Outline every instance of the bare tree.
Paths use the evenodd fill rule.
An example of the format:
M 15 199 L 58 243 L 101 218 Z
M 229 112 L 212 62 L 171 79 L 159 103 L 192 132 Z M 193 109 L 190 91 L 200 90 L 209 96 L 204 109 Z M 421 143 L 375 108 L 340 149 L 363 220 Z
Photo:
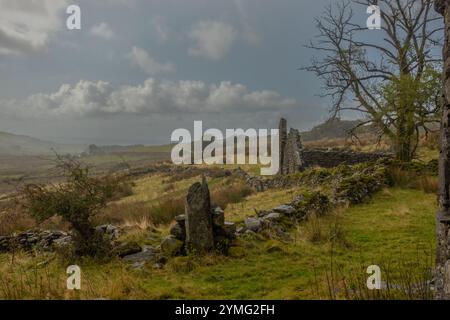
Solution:
M 432 0 L 347 0 L 326 8 L 323 15 L 316 20 L 319 35 L 306 46 L 317 51 L 319 57 L 312 60 L 311 66 L 303 69 L 313 72 L 324 81 L 325 96 L 331 97 L 333 102 L 332 108 L 333 116 L 340 115 L 344 110 L 362 113 L 365 120 L 359 125 L 374 124 L 380 129 L 380 137 L 385 134 L 390 140 L 395 150 L 397 158 L 404 161 L 410 161 L 415 153 L 421 132 L 428 133 L 431 129 L 430 123 L 437 123 L 439 119 L 441 88 L 441 59 L 437 50 L 440 46 L 443 28 L 440 16 L 435 13 Z M 379 5 L 381 9 L 381 30 L 369 30 L 366 25 L 357 24 L 354 13 L 355 7 L 363 15 L 369 5 Z

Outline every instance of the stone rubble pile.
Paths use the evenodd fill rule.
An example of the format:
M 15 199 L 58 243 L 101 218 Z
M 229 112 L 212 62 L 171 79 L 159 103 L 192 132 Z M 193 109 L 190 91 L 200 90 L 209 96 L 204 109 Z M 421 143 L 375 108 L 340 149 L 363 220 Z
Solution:
M 56 230 L 43 230 L 38 229 L 34 230 L 30 230 L 23 232 L 6 236 L 0 236 L 0 252 L 11 252 L 23 250 L 28 251 L 35 250 L 50 251 L 57 247 L 63 247 L 72 243 L 72 236 L 67 232 Z M 111 241 L 117 240 L 120 235 L 120 228 L 109 224 L 105 225 L 102 225 L 95 228 L 97 232 L 101 232 Z
M 41 250 L 48 251 L 52 249 L 54 245 L 58 246 L 67 244 L 71 242 L 71 237 L 68 233 L 60 231 L 38 230 L 29 230 L 18 234 L 14 234 L 7 236 L 0 236 L 0 252 L 11 252 L 18 251 L 22 250 L 29 251 L 36 248 Z

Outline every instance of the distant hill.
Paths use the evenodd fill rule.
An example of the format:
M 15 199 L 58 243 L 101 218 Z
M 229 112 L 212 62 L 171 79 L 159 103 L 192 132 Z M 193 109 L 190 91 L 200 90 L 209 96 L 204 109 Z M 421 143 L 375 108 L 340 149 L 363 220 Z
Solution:
M 325 123 L 316 126 L 309 131 L 301 133 L 302 139 L 305 141 L 313 141 L 317 140 L 328 139 L 345 138 L 349 136 L 349 132 L 359 124 L 361 123 L 361 120 L 342 120 L 338 118 L 334 118 L 326 121 Z M 357 133 L 370 133 L 375 132 L 375 129 L 371 126 L 365 126 L 358 128 Z
M 4 132 L 0 132 L 0 154 L 7 155 L 42 155 L 53 154 L 54 151 L 61 154 L 66 154 L 68 153 L 73 154 L 80 153 L 86 148 L 81 145 L 70 145 L 62 144 L 46 141 L 23 135 L 18 135 Z

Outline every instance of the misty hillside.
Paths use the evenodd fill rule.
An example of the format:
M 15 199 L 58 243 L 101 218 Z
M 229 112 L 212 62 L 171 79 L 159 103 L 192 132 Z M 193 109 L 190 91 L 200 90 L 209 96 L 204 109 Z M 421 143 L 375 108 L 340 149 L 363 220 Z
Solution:
M 361 123 L 361 120 L 342 120 L 338 118 L 333 118 L 335 119 L 330 119 L 323 123 L 314 127 L 309 131 L 301 133 L 303 141 L 312 141 L 324 139 L 328 139 L 345 138 L 349 136 L 349 132 L 359 124 Z M 368 133 L 373 132 L 376 130 L 371 126 L 365 126 L 357 129 L 357 133 Z
M 84 146 L 78 145 L 68 145 L 45 141 L 23 135 L 18 135 L 4 132 L 0 132 L 0 154 L 13 155 L 42 155 L 51 154 L 55 151 L 62 154 L 71 153 L 79 153 L 84 150 Z

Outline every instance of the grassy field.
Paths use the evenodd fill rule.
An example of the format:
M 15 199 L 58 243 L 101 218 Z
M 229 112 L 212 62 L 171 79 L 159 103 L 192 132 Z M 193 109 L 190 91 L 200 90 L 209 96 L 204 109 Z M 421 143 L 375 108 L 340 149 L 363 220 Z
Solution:
M 419 177 L 401 170 L 393 173 L 397 186 L 383 189 L 366 203 L 345 207 L 335 207 L 329 214 L 296 224 L 290 231 L 293 241 L 287 242 L 264 238 L 259 235 L 240 237 L 231 248 L 228 256 L 213 254 L 200 258 L 191 256 L 171 258 L 163 268 L 148 264 L 139 271 L 117 258 L 107 262 L 88 259 L 71 261 L 57 253 L 30 253 L 0 254 L 0 299 L 272 299 L 357 299 L 430 298 L 429 290 L 417 286 L 430 278 L 430 271 L 433 267 L 435 246 L 436 176 Z M 157 246 L 168 232 L 173 217 L 184 212 L 184 198 L 190 185 L 201 180 L 201 175 L 156 173 L 137 177 L 133 181 L 132 194 L 110 204 L 95 220 L 95 224 L 112 223 L 124 227 L 126 231 L 120 240 L 137 242 L 141 245 Z M 307 190 L 306 186 L 271 190 L 257 193 L 249 191 L 242 180 L 224 176 L 208 178 L 212 201 L 225 209 L 226 220 L 241 226 L 246 216 L 254 216 L 256 210 L 267 209 L 289 202 L 297 195 Z M 90 164 L 100 165 L 101 170 L 107 171 L 126 160 L 136 161 L 133 165 L 143 165 L 142 155 L 149 151 L 143 147 L 127 155 L 100 155 L 85 159 Z M 367 277 L 366 268 L 373 264 L 381 266 L 382 280 L 391 288 L 370 293 L 365 287 Z M 78 291 L 66 291 L 66 267 L 74 262 L 82 268 L 82 289 Z M 435 158 L 435 151 L 422 148 L 419 153 L 424 161 Z M 246 171 L 255 174 L 259 173 L 257 166 L 242 166 Z M 17 230 L 29 228 L 29 219 L 24 224 Z M 54 222 L 51 226 L 55 228 L 68 227 Z
M 52 254 L 31 256 L 23 253 L 14 256 L 5 254 L 0 256 L 0 298 L 40 298 L 177 299 L 331 299 L 329 290 L 332 286 L 337 298 L 344 298 L 344 291 L 338 289 L 343 277 L 359 272 L 361 277 L 366 279 L 365 268 L 370 264 L 389 265 L 401 261 L 402 265 L 395 265 L 388 275 L 392 277 L 397 272 L 412 272 L 418 265 L 431 267 L 434 253 L 434 230 L 435 196 L 421 191 L 390 188 L 379 193 L 368 203 L 340 210 L 317 221 L 299 224 L 293 234 L 295 241 L 287 244 L 275 240 L 263 241 L 251 238 L 240 240 L 227 257 L 212 255 L 203 258 L 179 257 L 173 259 L 162 269 L 155 269 L 150 265 L 141 270 L 135 270 L 118 259 L 104 264 L 88 260 L 78 262 L 82 269 L 82 290 L 76 293 L 65 290 L 67 263 Z M 265 207 L 289 200 L 289 196 L 279 193 L 268 196 L 262 193 L 249 197 L 240 204 L 228 207 L 225 215 L 237 221 L 261 204 L 261 198 L 265 199 Z M 321 231 L 323 238 L 314 242 L 310 240 L 311 232 L 317 232 L 318 227 Z M 139 232 L 136 238 L 144 243 L 149 232 Z M 333 241 L 333 233 L 339 230 L 339 241 Z M 334 282 L 330 284 L 331 276 Z

